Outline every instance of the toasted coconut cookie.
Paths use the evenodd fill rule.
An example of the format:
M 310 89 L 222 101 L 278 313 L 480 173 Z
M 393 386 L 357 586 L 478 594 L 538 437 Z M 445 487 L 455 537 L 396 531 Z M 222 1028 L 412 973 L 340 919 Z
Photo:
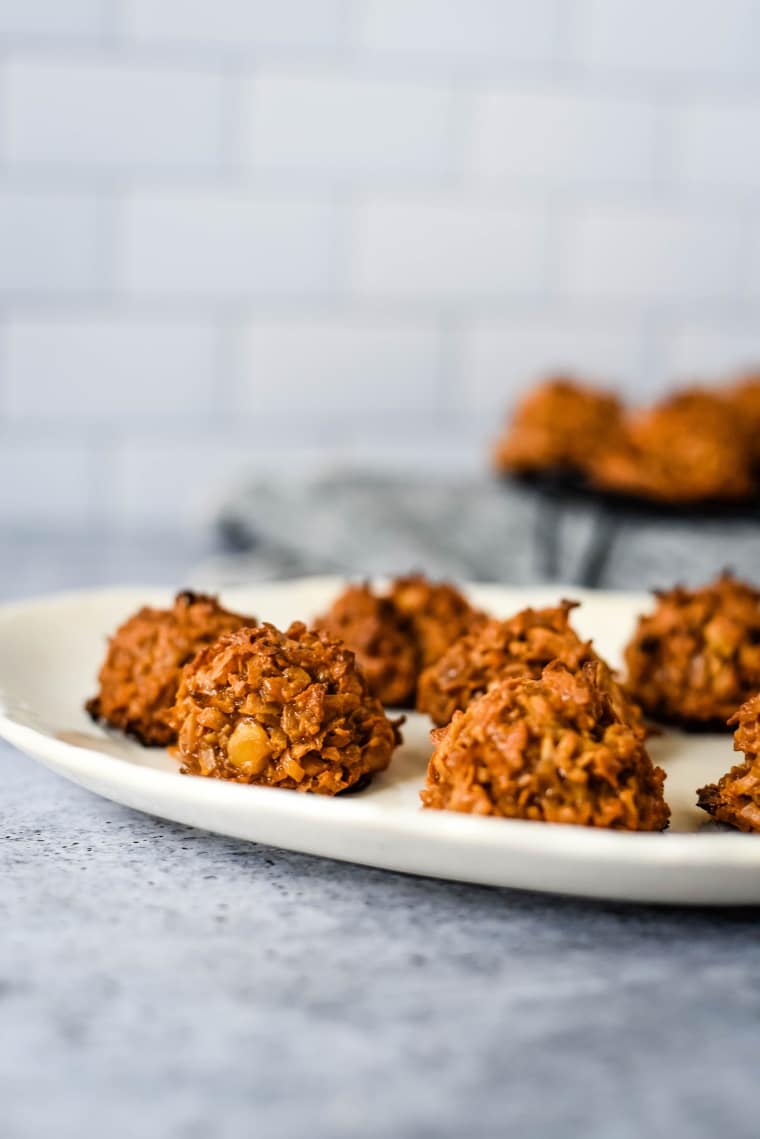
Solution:
M 424 668 L 438 660 L 454 641 L 469 630 L 482 626 L 486 619 L 485 614 L 475 609 L 456 587 L 446 582 L 432 582 L 422 575 L 412 575 L 395 579 L 391 584 L 390 599 L 398 613 L 407 621 L 417 647 L 418 667 Z
M 756 466 L 760 463 L 760 375 L 756 374 L 746 376 L 727 392 L 725 398 L 738 414 L 741 421 L 745 426 L 752 460 Z
M 718 820 L 746 832 L 760 832 L 760 695 L 756 695 L 743 704 L 728 723 L 737 725 L 734 737 L 734 750 L 745 754 L 744 762 L 734 766 L 715 784 L 710 784 L 698 790 L 698 805 Z
M 669 503 L 686 505 L 709 500 L 740 500 L 752 494 L 754 481 L 746 430 L 735 408 L 715 394 L 699 389 L 686 389 L 650 410 L 629 416 L 623 438 L 613 445 L 609 442 L 586 455 L 585 468 L 592 482 L 601 489 Z
M 316 619 L 314 626 L 341 640 L 353 651 L 373 693 L 386 706 L 413 707 L 419 674 L 425 665 L 435 660 L 465 630 L 483 621 L 484 615 L 475 610 L 457 588 L 447 583 L 431 582 L 420 574 L 394 579 L 387 595 L 376 594 L 369 585 L 350 585 L 336 599 L 327 613 Z
M 727 574 L 705 587 L 694 589 L 680 587 L 656 593 L 657 603 L 651 614 L 640 617 L 633 637 L 625 651 L 629 691 L 651 718 L 689 728 L 710 727 L 722 728 L 738 707 L 760 689 L 760 592 Z
M 670 812 L 663 796 L 664 772 L 652 764 L 640 734 L 616 714 L 604 684 L 600 682 L 600 663 L 589 662 L 577 673 L 556 662 L 547 667 L 539 680 L 520 677 L 503 680 L 454 716 L 449 726 L 433 731 L 435 746 L 421 798 L 424 807 L 493 816 L 631 830 L 662 830 L 667 824 Z
M 372 774 L 385 769 L 400 738 L 396 727 L 385 715 L 356 666 L 353 653 L 338 643 L 295 622 L 284 634 L 269 624 L 228 634 L 202 652 L 183 672 L 173 716 L 179 734 L 176 752 L 184 772 L 243 783 L 264 785 L 330 795 L 363 785 Z
M 578 671 L 585 663 L 600 661 L 591 643 L 582 641 L 570 623 L 570 613 L 577 603 L 564 600 L 560 606 L 536 610 L 528 608 L 503 621 L 492 619 L 454 643 L 440 659 L 421 674 L 418 690 L 417 710 L 428 713 L 438 726 L 448 723 L 455 711 L 465 709 L 474 699 L 488 690 L 495 682 L 512 677 L 539 678 L 545 666 L 556 659 L 572 671 Z M 604 662 L 600 674 L 620 715 L 641 730 L 641 711 L 625 694 Z
M 385 706 L 408 707 L 413 703 L 418 671 L 416 642 L 408 622 L 400 614 L 389 598 L 377 596 L 368 585 L 348 586 L 335 601 L 327 613 L 315 620 L 315 627 L 344 642 L 354 653 L 371 691 Z
M 171 609 L 142 608 L 121 625 L 110 639 L 106 657 L 99 673 L 99 692 L 85 704 L 92 718 L 120 730 L 149 746 L 167 746 L 176 739 L 176 733 L 170 723 L 170 713 L 175 700 L 182 668 L 202 649 L 223 634 L 243 627 L 256 625 L 256 618 L 224 610 L 213 597 L 186 591 L 178 594 Z
M 494 461 L 497 470 L 526 472 L 562 468 L 584 470 L 589 454 L 609 443 L 622 422 L 622 406 L 614 395 L 581 385 L 570 379 L 558 378 L 545 382 L 527 394 L 519 404 L 504 435 L 495 448 Z
M 435 664 L 427 668 L 419 679 L 417 710 L 429 714 L 437 725 L 447 724 L 456 710 L 466 708 L 471 701 L 486 691 L 495 681 L 513 676 L 539 677 L 544 667 L 553 659 L 561 659 L 570 667 L 577 668 L 589 658 L 589 647 L 583 643 L 570 624 L 569 615 L 577 603 L 564 601 L 560 606 L 537 610 L 529 608 L 504 621 L 490 619 L 481 628 L 472 630 L 454 642 Z

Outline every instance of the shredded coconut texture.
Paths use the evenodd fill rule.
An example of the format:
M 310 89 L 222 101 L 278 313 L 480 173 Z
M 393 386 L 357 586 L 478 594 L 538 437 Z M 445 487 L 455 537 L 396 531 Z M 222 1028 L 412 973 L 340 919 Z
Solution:
M 744 762 L 734 766 L 715 784 L 709 784 L 698 791 L 698 805 L 718 820 L 746 832 L 760 832 L 760 695 L 755 695 L 743 705 L 730 722 L 737 725 L 734 737 L 734 750 L 745 754 Z
M 256 625 L 256 618 L 230 612 L 221 607 L 214 597 L 185 591 L 178 594 L 171 609 L 142 608 L 119 627 L 110 639 L 105 660 L 99 671 L 99 692 L 86 703 L 86 710 L 96 720 L 123 731 L 148 746 L 167 746 L 176 740 L 176 732 L 171 722 L 171 710 L 175 700 L 182 668 L 202 649 L 223 634 L 243 627 Z
M 656 594 L 657 603 L 653 612 L 640 618 L 633 637 L 625 651 L 629 690 L 653 719 L 690 727 L 714 727 L 721 730 L 741 705 L 760 690 L 760 593 L 751 586 L 724 574 L 714 582 L 702 588 L 688 589 L 679 586 Z
M 454 716 L 448 727 L 433 731 L 435 746 L 421 800 L 427 808 L 522 819 L 638 831 L 657 831 L 667 826 L 670 811 L 663 797 L 664 772 L 653 765 L 639 732 L 620 719 L 600 678 L 600 663 L 588 662 L 578 674 L 557 663 L 548 666 L 538 680 L 523 677 L 503 680 Z
M 244 783 L 265 785 L 331 795 L 365 784 L 372 775 L 386 768 L 401 737 L 395 724 L 388 719 L 356 666 L 354 656 L 345 646 L 296 622 L 284 633 L 269 624 L 228 634 L 203 651 L 183 673 L 173 716 L 179 733 L 177 753 L 183 772 Z
M 589 662 L 601 662 L 600 682 L 606 685 L 611 699 L 621 716 L 633 725 L 641 725 L 641 711 L 625 694 L 609 668 L 600 661 L 591 644 L 582 640 L 570 623 L 570 615 L 577 603 L 564 600 L 559 606 L 540 609 L 528 608 L 503 621 L 491 619 L 456 641 L 437 662 L 425 670 L 419 680 L 417 710 L 428 713 L 436 724 L 443 725 L 450 721 L 455 711 L 464 709 L 497 682 L 513 677 L 539 678 L 545 666 L 557 659 L 573 672 Z
M 342 641 L 352 650 L 373 694 L 387 707 L 414 707 L 420 671 L 434 661 L 464 632 L 483 623 L 485 615 L 475 609 L 455 586 L 445 582 L 431 582 L 420 574 L 393 580 L 387 594 L 376 594 L 369 585 L 353 585 L 343 591 L 325 614 L 316 620 L 315 625 Z

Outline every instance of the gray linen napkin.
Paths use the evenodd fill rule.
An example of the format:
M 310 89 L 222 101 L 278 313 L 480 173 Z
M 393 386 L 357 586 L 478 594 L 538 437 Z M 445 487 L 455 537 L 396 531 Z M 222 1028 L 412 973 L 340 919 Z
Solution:
M 704 520 L 653 520 L 606 514 L 591 503 L 562 506 L 533 490 L 484 477 L 452 480 L 384 476 L 348 470 L 295 481 L 260 478 L 231 496 L 218 513 L 218 529 L 229 553 L 199 567 L 196 584 L 228 585 L 250 580 L 317 573 L 339 573 L 353 576 L 397 574 L 419 569 L 433 576 L 522 584 L 550 580 L 615 588 L 647 588 L 681 582 L 695 585 L 727 567 L 754 581 L 760 566 L 760 524 L 723 518 Z

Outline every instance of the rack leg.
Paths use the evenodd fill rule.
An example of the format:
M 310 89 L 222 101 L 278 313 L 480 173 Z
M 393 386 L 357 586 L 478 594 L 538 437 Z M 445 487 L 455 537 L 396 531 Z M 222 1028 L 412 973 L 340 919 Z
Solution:
M 551 497 L 539 496 L 537 504 L 535 538 L 535 554 L 538 574 L 542 580 L 554 581 L 558 579 L 560 567 L 561 526 L 562 514 L 561 508 L 557 500 Z
M 582 559 L 578 576 L 578 584 L 588 588 L 597 588 L 602 581 L 609 563 L 610 557 L 620 529 L 617 518 L 610 510 L 602 509 L 597 513 L 590 541 Z

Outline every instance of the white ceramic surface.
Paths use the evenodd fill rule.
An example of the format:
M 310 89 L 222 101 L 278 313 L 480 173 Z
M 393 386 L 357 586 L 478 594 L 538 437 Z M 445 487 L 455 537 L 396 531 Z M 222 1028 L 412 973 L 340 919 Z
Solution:
M 331 799 L 181 776 L 170 756 L 97 729 L 82 710 L 83 700 L 92 693 L 107 634 L 141 603 L 168 603 L 169 591 L 130 587 L 58 596 L 4 607 L 0 612 L 0 735 L 53 770 L 100 795 L 139 810 L 218 833 L 323 856 L 433 877 L 622 900 L 692 904 L 760 904 L 760 837 L 718 830 L 695 805 L 695 788 L 720 775 L 733 761 L 730 737 L 666 734 L 650 743 L 653 758 L 667 770 L 666 794 L 674 815 L 666 834 L 634 834 L 420 811 L 417 800 L 430 749 L 427 718 L 411 714 L 404 729 L 405 741 L 388 770 L 360 795 Z M 503 616 L 529 604 L 546 604 L 568 594 L 584 602 L 575 615 L 575 624 L 615 664 L 638 611 L 650 603 L 643 594 L 588 593 L 574 588 L 516 589 L 489 585 L 467 587 L 474 601 Z M 342 584 L 336 579 L 314 578 L 226 591 L 225 603 L 281 625 L 294 618 L 309 618 L 324 607 Z

